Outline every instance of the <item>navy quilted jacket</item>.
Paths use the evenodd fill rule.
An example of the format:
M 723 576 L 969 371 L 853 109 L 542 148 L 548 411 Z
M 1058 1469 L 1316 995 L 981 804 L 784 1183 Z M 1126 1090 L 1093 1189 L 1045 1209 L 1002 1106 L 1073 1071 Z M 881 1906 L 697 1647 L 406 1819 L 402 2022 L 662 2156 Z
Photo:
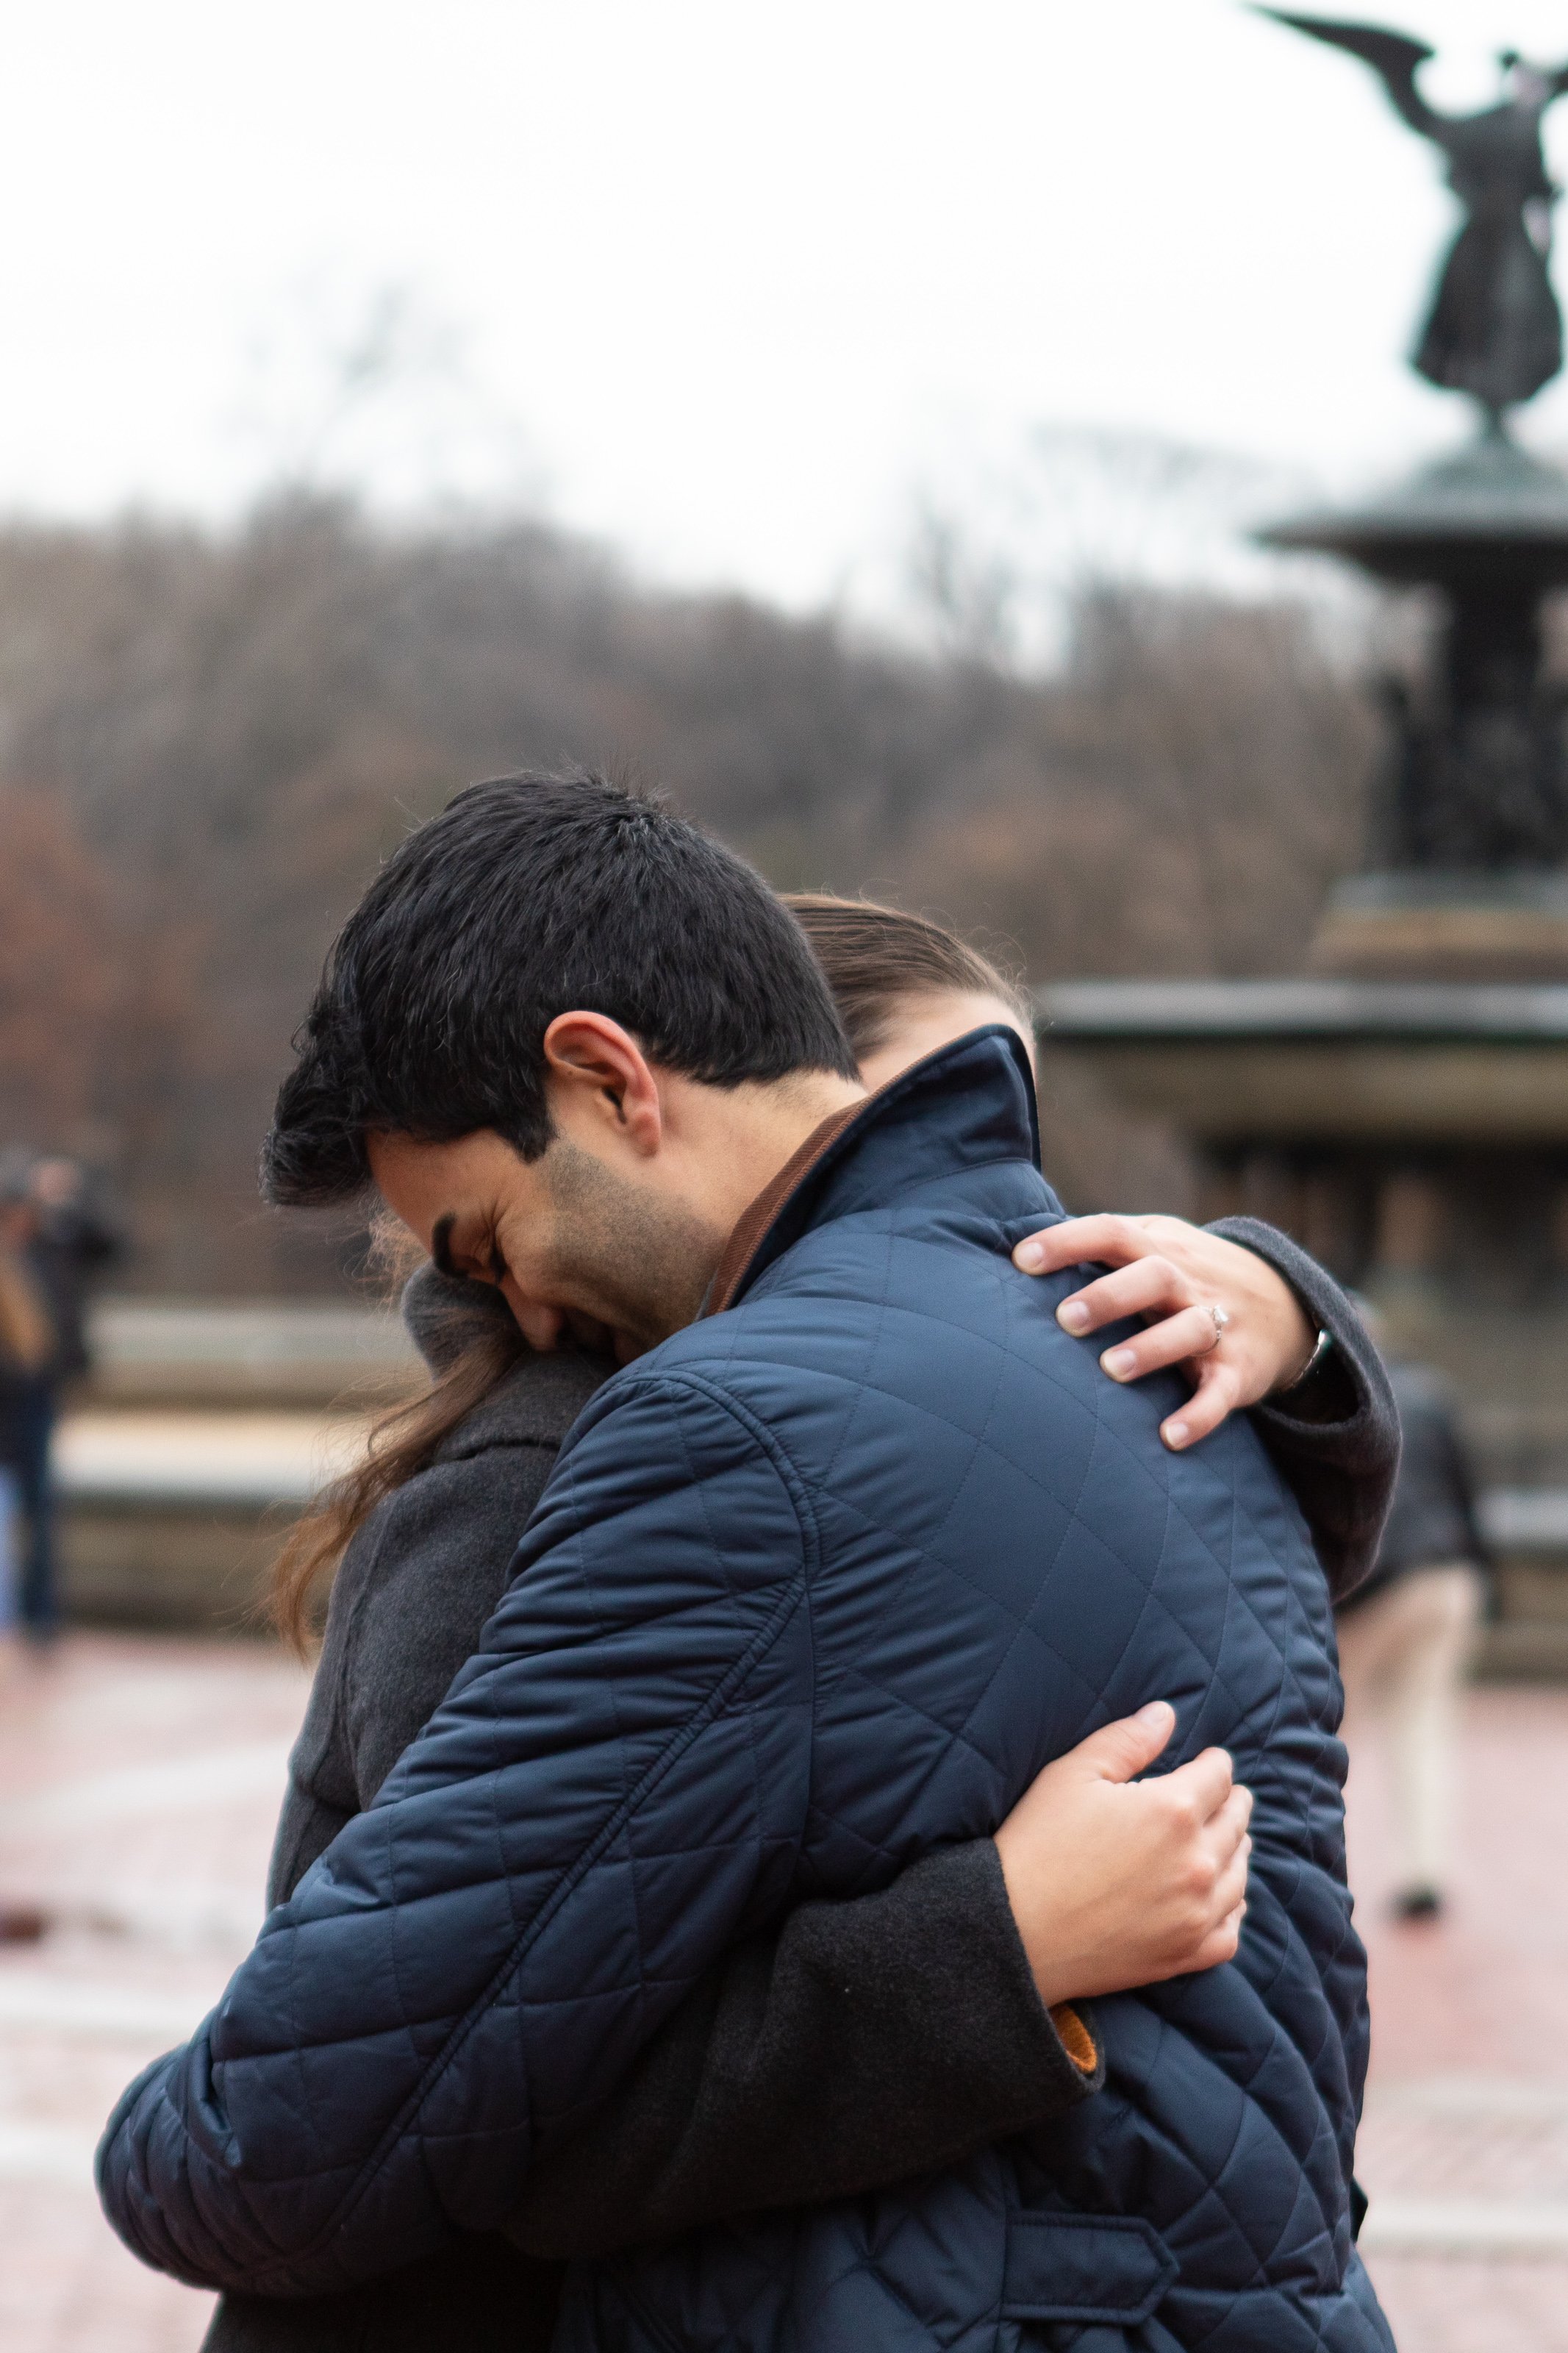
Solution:
M 1098 1725 L 1163 1695 L 1179 1706 L 1178 1756 L 1225 1742 L 1257 1795 L 1251 1905 L 1236 1964 L 1096 2010 L 1107 2085 L 1047 2132 L 880 2195 L 728 2225 L 572 2275 L 559 2339 L 573 2353 L 832 2353 L 1066 2346 L 1241 2353 L 1390 2344 L 1352 2242 L 1348 2181 L 1366 2049 L 1363 1963 L 1346 1895 L 1328 1592 L 1300 1519 L 1244 1419 L 1180 1457 L 1156 1438 L 1174 1387 L 1116 1388 L 1053 1318 L 1069 1283 L 1017 1276 L 1007 1252 L 1057 1207 L 1037 1173 L 1032 1095 L 1016 1040 L 980 1031 L 874 1097 L 796 1188 L 752 1259 L 737 1301 L 628 1367 L 596 1394 L 569 1438 L 479 1651 L 378 1795 L 270 1918 L 215 2015 L 125 2094 L 100 2151 L 100 2189 L 116 2228 L 146 2259 L 188 2278 L 284 2295 L 333 2287 L 504 2221 L 530 2157 L 571 2132 L 719 1950 L 805 1894 L 877 1888 L 924 1849 L 991 1831 L 1044 1763 Z

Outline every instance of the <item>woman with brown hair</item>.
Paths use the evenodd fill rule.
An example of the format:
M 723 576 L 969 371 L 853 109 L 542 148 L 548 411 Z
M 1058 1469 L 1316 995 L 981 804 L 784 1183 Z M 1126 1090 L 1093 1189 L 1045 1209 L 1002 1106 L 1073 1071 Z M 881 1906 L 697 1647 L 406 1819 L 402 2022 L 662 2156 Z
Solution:
M 362 2291 L 303 2305 L 226 2297 L 207 2341 L 210 2353 L 311 2347 L 318 2353 L 417 2353 L 448 2345 L 539 2353 L 549 2344 L 563 2258 L 608 2253 L 734 2213 L 858 2193 L 1027 2129 L 1095 2089 L 1100 2064 L 1092 2034 L 1072 2009 L 1047 2011 L 1036 1988 L 1047 1973 L 1085 1997 L 1206 1967 L 1232 1951 L 1245 1870 L 1244 1793 L 1213 1806 L 1184 1855 L 1158 1837 L 1135 1789 L 1112 1823 L 1094 1808 L 1108 1783 L 1129 1783 L 1159 1755 L 1174 1718 L 1158 1706 L 1103 1730 L 1048 1768 L 995 1835 L 928 1854 L 877 1895 L 801 1905 L 776 1928 L 732 1950 L 651 2039 L 605 2108 L 529 2178 L 507 2237 L 476 2238 Z M 434 1374 L 430 1392 L 383 1425 L 363 1464 L 296 1531 L 279 1570 L 278 1615 L 300 1637 L 318 1577 L 338 1561 L 319 1667 L 273 1856 L 269 1900 L 282 1902 L 351 1815 L 364 1807 L 443 1697 L 506 1586 L 513 1549 L 573 1419 L 616 1364 L 613 1350 L 531 1355 L 497 1290 L 445 1278 L 426 1264 L 406 1287 L 404 1314 Z M 1069 1328 L 1088 1332 L 1132 1311 L 1157 1314 L 1114 1377 L 1225 1351 L 1230 1387 L 1258 1418 L 1324 1546 L 1347 1558 L 1379 1521 L 1396 1446 L 1374 1358 L 1362 1352 L 1353 1316 L 1326 1276 L 1265 1229 L 1252 1246 L 1163 1220 L 1161 1249 L 1137 1221 L 1078 1220 L 1053 1230 L 1047 1248 L 1081 1260 L 1084 1227 L 1120 1264 L 1061 1310 Z M 816 898 L 792 902 L 834 988 L 864 1074 L 874 1086 L 970 1029 L 997 1021 L 1030 1042 L 1027 1002 L 1005 976 L 939 926 L 872 904 Z M 1214 1859 L 1210 1908 L 1193 1909 L 1190 1868 L 1198 1850 Z M 1312 1358 L 1312 1390 L 1263 1407 Z M 1320 1326 L 1340 1344 L 1318 1363 Z

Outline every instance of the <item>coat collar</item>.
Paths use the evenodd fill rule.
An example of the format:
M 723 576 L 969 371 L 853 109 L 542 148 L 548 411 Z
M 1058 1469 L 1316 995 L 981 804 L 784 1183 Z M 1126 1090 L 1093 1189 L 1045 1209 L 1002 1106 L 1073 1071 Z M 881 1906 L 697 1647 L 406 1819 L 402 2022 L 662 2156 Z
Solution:
M 1008 1159 L 1040 1160 L 1034 1079 L 1017 1033 L 999 1023 L 973 1031 L 915 1064 L 867 1100 L 829 1115 L 743 1213 L 728 1240 L 701 1312 L 708 1316 L 737 1304 L 762 1272 L 814 1226 L 880 1204 L 911 1185 L 971 1166 Z

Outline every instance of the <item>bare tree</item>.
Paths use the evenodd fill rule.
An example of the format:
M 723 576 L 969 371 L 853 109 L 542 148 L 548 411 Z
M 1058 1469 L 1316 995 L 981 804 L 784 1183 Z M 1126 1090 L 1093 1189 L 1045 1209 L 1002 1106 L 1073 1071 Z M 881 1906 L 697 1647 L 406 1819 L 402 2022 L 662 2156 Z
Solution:
M 1370 723 L 1310 617 L 1280 605 L 1100 586 L 1070 603 L 1058 668 L 1029 675 L 997 657 L 984 589 L 946 653 L 928 658 L 862 643 L 834 619 L 792 619 L 748 599 L 664 596 L 631 586 L 603 551 L 531 524 L 377 528 L 348 503 L 292 491 L 228 536 L 171 527 L 0 529 L 0 1073 L 6 1132 L 66 1143 L 90 1130 L 132 1194 L 145 1282 L 238 1290 L 332 1281 L 332 1260 L 300 1222 L 268 1220 L 255 1207 L 254 1152 L 324 947 L 380 859 L 405 828 L 471 776 L 579 758 L 656 781 L 784 884 L 876 890 L 1008 944 L 1032 973 L 1273 971 L 1300 960 L 1325 881 L 1352 862 Z

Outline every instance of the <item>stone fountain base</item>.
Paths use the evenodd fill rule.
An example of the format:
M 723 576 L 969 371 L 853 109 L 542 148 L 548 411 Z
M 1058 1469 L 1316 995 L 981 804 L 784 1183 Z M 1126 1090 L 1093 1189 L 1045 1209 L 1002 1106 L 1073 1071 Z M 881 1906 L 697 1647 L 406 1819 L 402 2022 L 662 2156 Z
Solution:
M 1281 1225 L 1379 1307 L 1399 1350 L 1436 1365 L 1450 1377 L 1499 1550 L 1504 1615 L 1489 1639 L 1489 1661 L 1498 1672 L 1568 1674 L 1568 984 L 1309 978 L 1260 981 L 1092 981 L 1060 984 L 1040 991 L 1043 1095 L 1048 1118 L 1053 1069 L 1071 1060 L 1120 1104 L 1174 1128 L 1197 1156 L 1204 1217 L 1247 1212 Z

